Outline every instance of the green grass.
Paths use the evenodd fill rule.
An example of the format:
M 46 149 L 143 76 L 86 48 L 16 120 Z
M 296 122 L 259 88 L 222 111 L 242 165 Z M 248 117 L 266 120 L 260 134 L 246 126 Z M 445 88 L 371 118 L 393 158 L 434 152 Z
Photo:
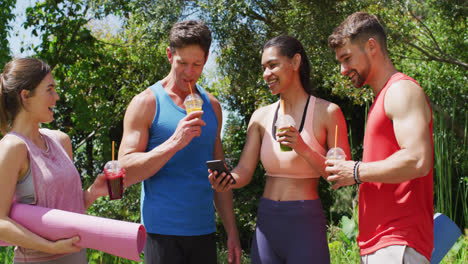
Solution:
M 10 247 L 12 246 L 8 247 L 0 247 L 0 264 L 11 264 L 13 263 L 12 259 L 13 257 L 13 253 L 14 247 Z
M 455 123 L 452 124 L 452 128 L 449 128 L 441 114 L 435 114 L 434 117 L 434 205 L 434 211 L 445 214 L 462 228 L 468 227 L 468 205 L 466 202 L 468 199 L 468 177 L 466 176 L 467 162 L 467 152 L 468 146 L 466 141 L 468 126 L 468 113 L 465 117 L 465 126 L 463 139 L 458 138 L 453 128 Z M 453 120 L 455 120 L 455 113 L 452 112 Z
M 228 254 L 227 249 L 218 249 L 218 264 L 228 264 Z M 242 253 L 241 260 L 241 264 L 251 264 L 250 257 L 244 250 Z
M 465 235 L 460 237 L 454 245 L 441 262 L 441 264 L 464 264 L 468 263 L 468 229 L 465 229 Z

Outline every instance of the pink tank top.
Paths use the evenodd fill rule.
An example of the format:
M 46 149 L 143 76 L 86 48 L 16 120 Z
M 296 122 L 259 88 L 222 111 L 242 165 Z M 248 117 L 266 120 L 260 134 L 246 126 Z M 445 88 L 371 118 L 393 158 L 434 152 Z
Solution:
M 266 123 L 267 125 L 262 141 L 260 157 L 263 165 L 266 171 L 266 175 L 274 177 L 297 178 L 316 178 L 320 176 L 314 168 L 303 158 L 294 151 L 282 152 L 280 149 L 280 145 L 273 136 L 273 125 L 275 121 L 274 119 L 276 115 L 275 113 L 270 114 Z M 304 112 L 302 131 L 299 132 L 303 140 L 307 145 L 321 154 L 325 156 L 326 152 L 323 146 L 320 145 L 314 135 L 313 126 L 313 121 L 316 97 L 310 96 L 309 102 L 307 108 Z M 279 101 L 275 104 L 279 105 Z
M 30 165 L 34 183 L 35 195 L 35 205 L 43 207 L 58 209 L 79 213 L 85 213 L 81 180 L 80 176 L 72 161 L 60 141 L 57 135 L 54 131 L 47 129 L 39 129 L 46 143 L 47 147 L 46 151 L 38 147 L 29 139 L 17 133 L 11 132 L 9 134 L 17 136 L 25 142 L 27 146 Z M 54 255 L 30 249 L 16 247 L 14 261 L 23 262 L 31 262 L 46 261 L 58 258 L 65 255 Z

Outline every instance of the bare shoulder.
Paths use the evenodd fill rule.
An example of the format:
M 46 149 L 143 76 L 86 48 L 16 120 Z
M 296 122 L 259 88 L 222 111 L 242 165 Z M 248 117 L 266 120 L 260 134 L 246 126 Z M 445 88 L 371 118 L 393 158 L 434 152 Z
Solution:
M 130 105 L 137 105 L 141 107 L 146 108 L 151 107 L 156 105 L 156 99 L 153 93 L 149 87 L 142 92 L 133 97 L 130 103 Z
M 214 95 L 207 91 L 205 91 L 208 96 L 208 97 L 210 101 L 210 103 L 218 105 L 220 105 L 219 101 L 218 100 Z
M 1 149 L 0 153 L 4 153 L 12 156 L 24 154 L 25 156 L 27 153 L 27 146 L 25 142 L 21 139 L 15 136 L 11 135 L 5 135 L 0 141 L 0 149 Z
M 268 117 L 268 114 L 272 113 L 276 110 L 275 107 L 276 104 L 272 104 L 265 106 L 261 107 L 254 111 L 253 115 L 252 113 L 252 118 L 260 119 L 264 119 L 264 118 Z
M 153 93 L 149 87 L 142 92 L 133 97 L 128 107 L 125 115 L 125 119 L 130 119 L 134 121 L 140 122 L 144 120 L 151 123 L 155 113 L 156 105 L 156 99 Z
M 28 157 L 28 149 L 26 143 L 21 139 L 13 135 L 7 135 L 0 140 L 0 172 L 0 190 L 2 198 L 2 203 L 4 199 L 5 200 L 10 202 L 10 197 L 13 197 L 14 187 L 17 181 L 23 177 L 26 173 L 29 166 Z M 6 208 L 2 208 L 2 211 Z
M 206 91 L 205 91 L 208 96 L 209 99 L 212 106 L 215 111 L 221 111 L 221 105 L 217 98 L 213 95 L 210 93 Z
M 341 111 L 340 107 L 336 104 L 329 101 L 325 100 L 321 98 L 316 97 L 316 102 L 315 109 L 316 113 L 320 116 L 332 117 L 339 113 L 341 113 Z
M 26 143 L 21 139 L 15 136 L 11 135 L 5 135 L 0 141 L 0 149 L 3 151 L 0 151 L 0 165 L 4 168 L 3 166 L 16 166 L 20 167 L 27 162 L 28 149 Z
M 264 128 L 267 121 L 267 120 L 271 119 L 272 115 L 274 115 L 276 108 L 276 104 L 269 104 L 271 105 L 264 106 L 254 111 L 252 115 L 249 123 L 258 125 Z
M 73 160 L 73 150 L 71 140 L 68 134 L 65 133 L 59 130 L 52 130 L 51 132 L 59 139 L 62 145 L 68 154 L 71 160 L 72 158 Z
M 59 138 L 62 143 L 62 144 L 69 143 L 71 144 L 71 140 L 69 136 L 66 133 L 59 130 L 52 130 L 52 131 L 54 134 L 55 135 Z
M 408 112 L 416 110 L 425 112 L 426 117 L 430 115 L 430 107 L 429 107 L 426 95 L 421 87 L 412 81 L 408 80 L 401 80 L 396 82 L 389 87 L 385 95 L 384 105 L 386 114 L 389 118 L 393 119 L 394 116 L 405 116 Z
M 396 96 L 400 95 L 413 96 L 425 96 L 424 92 L 420 86 L 414 82 L 409 80 L 401 80 L 394 83 L 389 87 L 387 91 L 386 96 Z

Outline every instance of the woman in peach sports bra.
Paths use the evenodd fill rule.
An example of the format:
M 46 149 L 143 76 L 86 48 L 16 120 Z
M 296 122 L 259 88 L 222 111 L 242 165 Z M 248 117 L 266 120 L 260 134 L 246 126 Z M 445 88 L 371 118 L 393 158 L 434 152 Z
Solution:
M 350 155 L 345 119 L 339 107 L 332 103 L 313 96 L 309 83 L 310 67 L 304 48 L 298 40 L 290 36 L 282 35 L 269 40 L 264 46 L 262 58 L 263 76 L 273 95 L 279 95 L 282 100 L 254 111 L 249 123 L 246 141 L 239 163 L 231 172 L 237 183 L 222 181 L 225 175 L 216 178 L 216 171 L 208 176 L 215 191 L 224 191 L 233 188 L 241 188 L 249 183 L 260 158 L 266 172 L 266 185 L 258 207 L 257 225 L 252 244 L 251 257 L 252 264 L 289 263 L 330 263 L 326 232 L 326 223 L 318 193 L 318 184 L 320 175 L 326 177 L 324 161 L 327 150 L 335 145 L 335 130 L 337 126 L 337 146 L 343 149 L 348 159 Z M 277 121 L 285 115 L 290 115 L 294 120 L 295 125 L 287 127 L 276 127 Z M 281 151 L 288 146 L 292 151 Z M 283 132 L 277 132 L 279 128 Z
M 82 189 L 80 176 L 73 163 L 71 139 L 66 134 L 56 130 L 40 129 L 40 123 L 51 122 L 53 118 L 53 109 L 56 102 L 59 98 L 55 90 L 55 83 L 49 66 L 41 60 L 30 58 L 22 58 L 10 61 L 4 68 L 0 76 L 0 130 L 4 136 L 0 142 L 0 240 L 16 246 L 14 260 L 15 264 L 27 263 L 80 264 L 87 263 L 86 256 L 86 250 L 74 245 L 80 238 L 76 236 L 55 241 L 50 241 L 33 233 L 9 217 L 12 202 L 37 205 L 43 207 L 58 209 L 82 214 L 97 198 L 108 194 L 104 174 L 100 174 L 92 185 L 86 190 Z

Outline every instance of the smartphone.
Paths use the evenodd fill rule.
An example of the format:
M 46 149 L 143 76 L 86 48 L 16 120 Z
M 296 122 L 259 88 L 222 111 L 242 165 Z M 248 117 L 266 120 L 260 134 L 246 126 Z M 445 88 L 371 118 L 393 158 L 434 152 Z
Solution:
M 212 161 L 207 161 L 206 164 L 208 167 L 212 172 L 217 171 L 218 173 L 216 177 L 220 175 L 223 171 L 224 172 L 228 175 L 225 177 L 230 177 L 231 180 L 232 178 L 232 184 L 234 184 L 237 182 L 231 174 L 230 171 L 222 160 L 210 160 Z

